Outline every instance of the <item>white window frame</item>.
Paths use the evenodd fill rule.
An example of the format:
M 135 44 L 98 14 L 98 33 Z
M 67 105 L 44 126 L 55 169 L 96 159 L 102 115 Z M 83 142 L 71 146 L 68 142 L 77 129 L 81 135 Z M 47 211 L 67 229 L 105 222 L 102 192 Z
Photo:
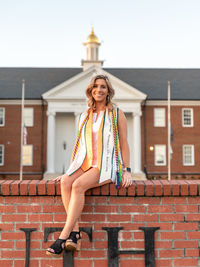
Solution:
M 4 166 L 4 145 L 2 144 L 0 144 L 0 147 L 2 147 L 2 162 L 0 162 L 0 166 Z
M 154 127 L 165 127 L 166 125 L 166 112 L 165 108 L 154 108 Z M 156 110 L 160 110 L 164 111 L 164 118 L 163 125 L 157 125 L 156 120 Z
M 195 164 L 195 160 L 194 149 L 194 145 L 188 144 L 186 146 L 186 144 L 182 146 L 182 152 L 183 162 L 183 166 L 194 166 Z M 187 147 L 192 147 L 192 156 L 191 154 L 192 158 L 192 162 L 190 163 L 186 163 L 185 161 L 184 152 L 184 148 Z
M 193 112 L 193 108 L 182 108 L 182 127 L 193 127 L 194 126 L 194 122 L 193 117 L 194 119 Z M 184 111 L 186 110 L 190 110 L 191 112 L 191 124 L 189 125 L 184 124 Z
M 31 144 L 26 144 L 28 145 L 23 145 L 23 147 L 27 146 L 31 146 L 32 148 L 31 161 L 31 163 L 29 164 L 24 164 L 24 160 L 23 162 L 23 166 L 33 166 L 33 145 Z
M 34 125 L 34 108 L 30 107 L 26 107 L 25 109 L 24 107 L 24 122 L 26 127 L 33 127 Z M 32 110 L 32 122 L 29 124 L 26 123 L 25 118 L 25 110 Z
M 164 144 L 157 144 L 155 145 L 154 146 L 154 162 L 155 166 L 166 166 L 166 145 Z M 164 163 L 160 163 L 156 162 L 156 148 L 159 147 L 160 146 L 164 147 L 165 154 L 164 155 Z
M 4 127 L 5 125 L 5 108 L 4 107 L 0 107 L 1 110 L 2 108 L 3 112 L 3 124 L 0 124 L 0 127 Z

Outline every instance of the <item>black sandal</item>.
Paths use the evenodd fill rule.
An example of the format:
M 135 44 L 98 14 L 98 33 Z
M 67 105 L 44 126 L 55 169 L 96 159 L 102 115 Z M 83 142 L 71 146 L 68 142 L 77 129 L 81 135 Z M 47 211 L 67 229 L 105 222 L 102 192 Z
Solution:
M 66 239 L 65 248 L 67 250 L 75 250 L 79 251 L 80 250 L 81 242 L 81 236 L 80 231 L 76 232 L 78 231 L 72 231 L 69 236 L 67 240 Z
M 47 249 L 46 253 L 48 255 L 58 257 L 63 253 L 65 245 L 64 247 L 63 244 L 64 243 L 66 242 L 66 239 L 58 239 Z M 54 252 L 53 252 L 49 250 L 48 250 L 49 248 L 54 250 Z

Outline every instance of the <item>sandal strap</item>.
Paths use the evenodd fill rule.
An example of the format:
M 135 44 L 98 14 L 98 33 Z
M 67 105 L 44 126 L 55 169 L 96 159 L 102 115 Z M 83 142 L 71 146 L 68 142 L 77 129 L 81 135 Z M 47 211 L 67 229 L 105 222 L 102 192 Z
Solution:
M 77 242 L 80 238 L 81 239 L 80 231 L 72 231 L 69 236 L 67 240 L 68 242 L 68 240 L 72 240 L 73 242 L 77 244 Z
M 58 239 L 49 247 L 52 249 L 53 249 L 55 254 L 60 254 L 64 248 L 63 248 L 62 244 L 66 242 L 66 239 Z

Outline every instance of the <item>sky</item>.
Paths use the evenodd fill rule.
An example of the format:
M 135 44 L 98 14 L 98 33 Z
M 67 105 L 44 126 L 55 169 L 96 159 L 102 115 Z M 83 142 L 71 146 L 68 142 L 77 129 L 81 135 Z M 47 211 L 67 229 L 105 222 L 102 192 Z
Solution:
M 77 0 L 0 0 L 0 67 L 81 67 L 81 60 L 86 58 L 86 50 L 83 44 L 86 40 L 93 26 L 96 35 L 101 43 L 99 50 L 99 59 L 104 61 L 104 67 L 121 68 L 200 68 L 200 0 L 194 0 Z

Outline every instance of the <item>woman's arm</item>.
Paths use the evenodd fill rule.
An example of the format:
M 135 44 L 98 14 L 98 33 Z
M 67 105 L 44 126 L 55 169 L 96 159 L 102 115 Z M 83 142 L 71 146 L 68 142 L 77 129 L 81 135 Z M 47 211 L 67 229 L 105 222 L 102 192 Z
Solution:
M 130 167 L 130 151 L 128 142 L 127 137 L 127 121 L 125 116 L 123 112 L 119 109 L 118 127 L 119 137 L 120 146 L 124 168 L 129 167 Z M 122 186 L 128 187 L 132 182 L 131 179 L 131 173 L 127 171 L 123 171 L 122 182 Z

